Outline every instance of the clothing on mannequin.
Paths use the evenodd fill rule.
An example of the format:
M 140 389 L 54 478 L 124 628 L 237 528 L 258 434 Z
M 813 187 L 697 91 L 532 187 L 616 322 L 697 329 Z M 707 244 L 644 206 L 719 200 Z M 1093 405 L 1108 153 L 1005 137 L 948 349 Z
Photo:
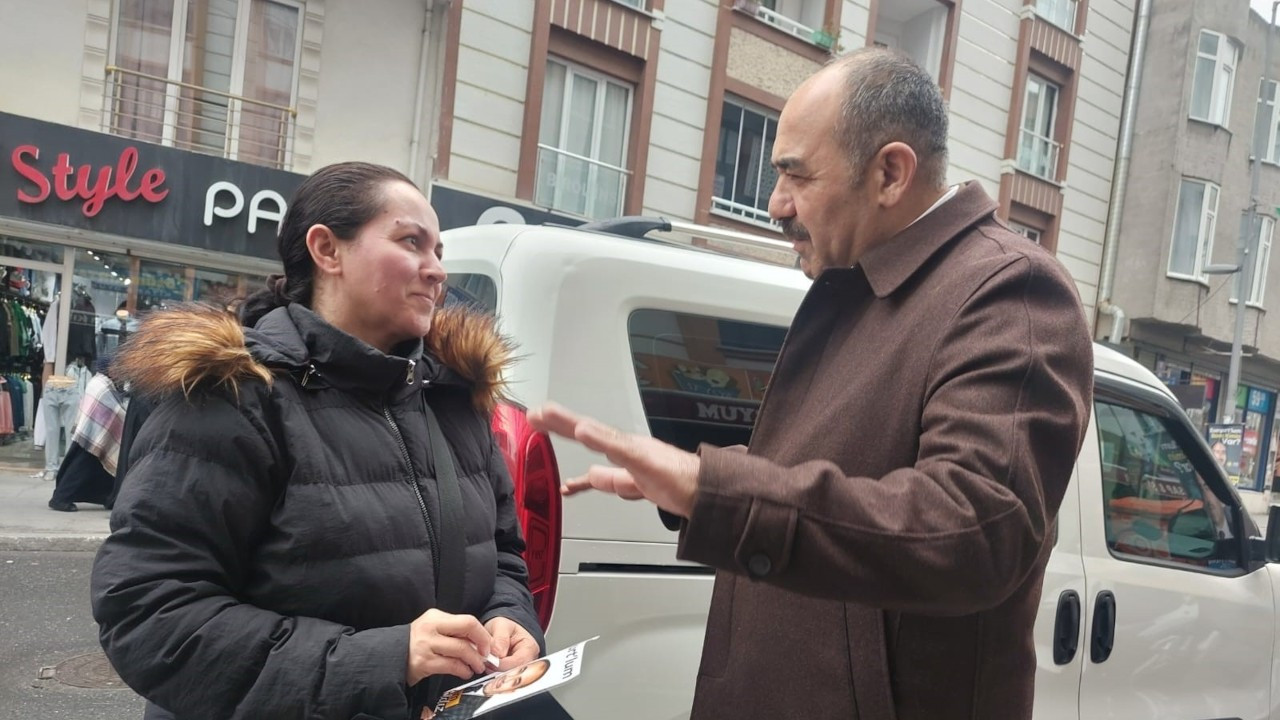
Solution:
M 129 335 L 138 329 L 139 321 L 131 316 L 127 310 L 125 303 L 121 303 L 114 317 L 105 318 L 99 323 L 96 348 L 98 358 L 110 358 L 119 346 Z
M 82 355 L 76 357 L 75 361 L 66 367 L 66 375 L 74 380 L 76 385 L 77 394 L 83 396 L 86 391 L 89 382 L 94 373 L 89 366 L 89 359 Z
M 46 379 L 41 402 L 45 429 L 44 448 L 45 460 L 44 479 L 51 480 L 55 478 L 65 450 L 71 443 L 73 427 L 80 400 L 80 394 L 73 378 L 63 375 L 51 375 Z
M 96 354 L 95 336 L 97 315 L 94 303 L 83 284 L 76 284 L 73 288 L 73 295 L 71 303 L 71 313 L 66 352 L 63 356 L 69 361 L 79 355 L 91 357 Z M 57 357 L 46 351 L 46 359 Z

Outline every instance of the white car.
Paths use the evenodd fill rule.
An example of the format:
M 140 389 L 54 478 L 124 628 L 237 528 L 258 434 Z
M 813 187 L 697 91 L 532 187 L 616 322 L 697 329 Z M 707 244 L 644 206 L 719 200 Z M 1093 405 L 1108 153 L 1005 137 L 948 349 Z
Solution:
M 1263 540 L 1206 446 L 1166 387 L 1151 372 L 1108 348 L 1095 346 L 1096 405 L 1072 485 L 1060 511 L 1055 549 L 1048 566 L 1035 634 L 1038 658 L 1035 720 L 1280 719 L 1280 693 L 1271 690 L 1280 673 L 1275 657 L 1277 567 L 1266 564 Z M 508 374 L 514 398 L 528 408 L 550 399 L 613 425 L 692 449 L 702 442 L 724 445 L 745 443 L 787 327 L 810 282 L 797 270 L 726 249 L 776 254 L 778 242 L 718 231 L 693 232 L 722 242 L 719 252 L 647 236 L 656 223 L 635 219 L 580 228 L 495 224 L 450 230 L 444 234 L 451 296 L 497 313 L 501 329 L 519 343 L 521 359 Z M 530 432 L 518 408 L 506 408 L 494 419 L 523 503 L 531 579 L 551 650 L 594 636 L 582 678 L 556 691 L 555 700 L 572 719 L 688 718 L 712 583 L 711 569 L 676 560 L 676 538 L 648 503 L 628 503 L 599 493 L 559 502 L 558 483 L 604 460 L 573 443 Z

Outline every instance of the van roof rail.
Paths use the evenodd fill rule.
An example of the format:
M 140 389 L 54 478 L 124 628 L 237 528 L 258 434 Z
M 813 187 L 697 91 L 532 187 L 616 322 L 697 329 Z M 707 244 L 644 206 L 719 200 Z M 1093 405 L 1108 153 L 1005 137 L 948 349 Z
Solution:
M 663 217 L 645 216 L 625 216 L 590 222 L 575 228 L 584 231 L 606 233 L 639 239 L 648 239 L 681 246 L 694 246 L 724 254 L 792 267 L 796 266 L 798 259 L 791 244 L 781 239 L 766 237 L 724 228 L 672 220 Z M 683 236 L 688 239 L 682 241 L 676 240 L 673 235 Z

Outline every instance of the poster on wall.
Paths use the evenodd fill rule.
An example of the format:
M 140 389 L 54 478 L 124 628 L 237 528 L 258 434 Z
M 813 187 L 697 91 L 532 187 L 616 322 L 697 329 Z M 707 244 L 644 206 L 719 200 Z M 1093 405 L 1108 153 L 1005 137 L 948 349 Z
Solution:
M 1224 470 L 1233 486 L 1239 486 L 1241 481 L 1241 467 L 1244 433 L 1244 424 L 1211 424 L 1208 429 L 1207 439 L 1215 459 Z

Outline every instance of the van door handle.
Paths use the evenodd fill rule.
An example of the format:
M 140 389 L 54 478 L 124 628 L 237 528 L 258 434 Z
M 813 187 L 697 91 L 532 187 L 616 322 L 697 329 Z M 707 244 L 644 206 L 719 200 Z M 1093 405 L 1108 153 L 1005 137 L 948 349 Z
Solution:
M 1113 593 L 1109 591 L 1100 591 L 1096 597 L 1092 628 L 1090 653 L 1092 662 L 1097 663 L 1105 662 L 1109 657 L 1113 648 L 1116 622 L 1116 602 Z
M 1064 665 L 1070 663 L 1075 657 L 1078 647 L 1080 628 L 1081 607 L 1079 595 L 1073 590 L 1066 590 L 1060 594 L 1055 622 L 1053 647 L 1054 661 L 1056 665 Z

